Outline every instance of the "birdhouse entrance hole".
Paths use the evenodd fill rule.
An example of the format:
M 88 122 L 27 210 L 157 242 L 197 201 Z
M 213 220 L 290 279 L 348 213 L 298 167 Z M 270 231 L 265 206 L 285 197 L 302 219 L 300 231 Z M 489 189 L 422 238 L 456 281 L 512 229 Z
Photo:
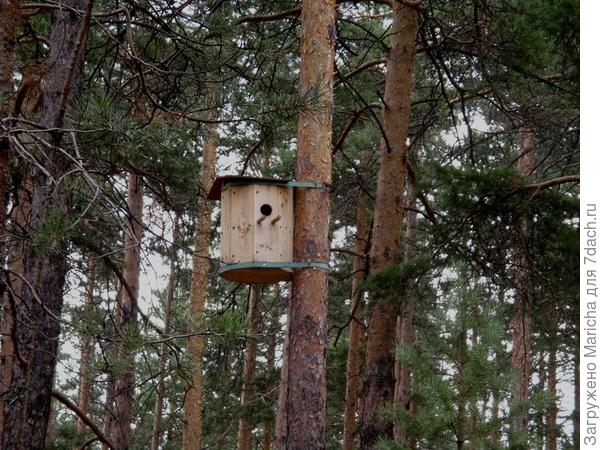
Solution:
M 260 207 L 260 211 L 262 215 L 267 216 L 271 215 L 272 211 L 273 211 L 272 207 L 268 204 L 264 204 Z

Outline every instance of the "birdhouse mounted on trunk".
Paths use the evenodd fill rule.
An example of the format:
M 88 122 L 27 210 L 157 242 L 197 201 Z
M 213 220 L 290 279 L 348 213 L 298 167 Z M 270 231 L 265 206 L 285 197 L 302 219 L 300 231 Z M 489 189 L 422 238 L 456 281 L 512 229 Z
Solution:
M 246 283 L 271 283 L 290 280 L 292 276 L 294 215 L 293 208 L 293 187 L 285 180 L 239 176 L 223 176 L 217 178 L 208 195 L 208 199 L 221 200 L 221 267 L 219 273 L 228 280 Z

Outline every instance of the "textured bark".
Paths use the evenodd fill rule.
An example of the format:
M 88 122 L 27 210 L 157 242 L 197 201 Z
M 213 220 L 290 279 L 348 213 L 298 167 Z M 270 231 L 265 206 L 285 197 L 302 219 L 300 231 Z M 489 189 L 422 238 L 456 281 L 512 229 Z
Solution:
M 403 346 L 412 346 L 414 342 L 414 324 L 415 303 L 412 291 L 412 287 L 409 283 L 406 289 L 406 298 L 397 320 L 396 342 Z M 410 411 L 411 405 L 411 373 L 409 368 L 406 364 L 402 364 L 398 358 L 396 358 L 395 365 L 395 373 L 396 381 L 394 395 L 394 404 L 399 410 Z M 417 221 L 415 209 L 415 201 L 413 196 L 411 196 L 411 209 L 407 215 L 406 242 L 405 258 L 407 262 L 414 257 L 414 248 L 412 240 L 416 231 Z M 408 430 L 405 423 L 395 420 L 393 429 L 394 441 L 403 446 L 409 446 L 409 437 Z
M 574 448 L 578 450 L 580 442 L 580 366 L 579 357 L 577 354 L 575 355 L 574 378 L 575 402 L 573 414 L 574 429 L 573 430 L 573 438 Z M 576 334 L 579 336 L 579 333 Z
M 173 232 L 173 236 L 170 259 L 170 269 L 167 286 L 166 299 L 164 307 L 164 329 L 165 336 L 170 331 L 171 314 L 178 274 L 177 261 L 177 249 L 180 244 L 180 235 L 179 216 L 177 213 L 174 219 Z M 161 426 L 161 422 L 165 392 L 165 373 L 167 366 L 167 354 L 168 347 L 165 341 L 161 345 L 158 370 L 159 370 L 156 392 L 151 450 L 158 450 L 162 433 Z
M 133 333 L 137 325 L 137 303 L 138 299 L 141 256 L 141 242 L 143 226 L 143 181 L 141 177 L 133 174 L 128 174 L 128 196 L 127 201 L 129 216 L 128 228 L 124 238 L 124 264 L 123 275 L 132 292 L 131 296 L 126 289 L 122 288 L 118 299 L 118 331 L 121 336 L 121 341 L 116 348 L 120 363 L 124 366 L 115 375 L 114 416 L 111 439 L 118 450 L 125 450 L 129 448 L 130 432 L 130 427 L 133 420 L 133 402 L 135 391 L 135 374 L 134 348 L 130 348 L 124 340 Z
M 2 432 L 2 448 L 9 449 L 31 448 L 40 450 L 44 445 L 51 406 L 51 390 L 53 382 L 60 334 L 60 323 L 57 319 L 60 315 L 62 307 L 63 289 L 67 267 L 67 246 L 65 240 L 58 240 L 55 245 L 42 251 L 32 249 L 30 243 L 25 244 L 23 273 L 28 281 L 14 312 L 14 336 L 19 357 L 13 367 L 10 395 L 4 410 L 4 426 Z M 50 38 L 49 68 L 44 78 L 41 101 L 41 116 L 39 121 L 43 128 L 58 129 L 63 127 L 64 117 L 68 104 L 80 89 L 84 45 L 91 5 L 80 0 L 63 0 L 67 6 L 86 11 L 84 15 L 74 14 L 65 9 L 52 11 L 52 32 Z M 35 233 L 49 217 L 68 217 L 70 210 L 70 199 L 64 181 L 59 184 L 68 170 L 69 162 L 55 149 L 37 157 L 46 170 L 36 167 L 32 174 L 31 228 L 29 232 Z M 54 130 L 47 139 L 55 147 L 64 143 L 62 133 Z
M 244 358 L 240 406 L 242 410 L 242 415 L 239 422 L 238 433 L 238 450 L 251 450 L 253 424 L 251 418 L 247 414 L 243 414 L 244 405 L 248 404 L 253 399 L 253 393 L 251 385 L 255 370 L 256 364 L 256 359 L 257 343 L 254 337 L 246 339 L 246 346 Z M 247 333 L 253 336 L 258 333 L 258 320 L 259 298 L 256 288 L 251 286 L 249 296 L 248 303 L 247 320 L 248 328 Z
M 93 344 L 92 337 L 87 333 L 81 334 L 81 351 L 79 367 L 79 383 L 77 404 L 79 409 L 84 416 L 88 416 L 92 387 L 91 383 L 92 375 L 92 360 Z M 86 313 L 92 310 L 94 303 L 94 293 L 96 281 L 96 260 L 93 256 L 88 259 L 87 274 L 87 284 L 85 288 L 84 299 L 84 309 Z M 83 433 L 86 429 L 86 422 L 78 415 L 78 429 L 79 433 Z
M 289 328 L 288 363 L 287 371 L 282 373 L 282 380 L 286 387 L 285 400 L 287 411 L 285 442 L 277 442 L 277 449 L 300 450 L 325 449 L 325 359 L 327 324 L 327 270 L 310 268 L 295 270 L 292 282 L 292 294 L 288 311 Z M 296 179 L 329 185 L 331 181 L 331 151 L 333 96 L 333 81 L 335 30 L 335 0 L 305 0 L 302 5 L 301 19 L 302 27 L 300 63 L 300 90 L 302 95 L 311 98 L 316 104 L 309 104 L 310 111 L 300 114 L 298 130 L 298 147 L 296 163 Z M 329 249 L 330 195 L 327 189 L 297 189 L 295 195 L 294 261 L 329 262 Z
M 547 412 L 546 431 L 546 450 L 557 450 L 558 437 L 560 432 L 560 428 L 557 424 L 558 409 L 557 396 L 557 366 L 556 351 L 553 349 L 550 353 L 548 367 L 548 381 L 547 379 L 548 390 L 552 398 L 552 402 Z
M 271 317 L 267 337 L 267 348 L 266 355 L 267 369 L 270 374 L 274 372 L 275 368 L 275 362 L 277 342 L 277 336 L 279 313 L 279 308 L 272 308 L 270 315 Z M 273 421 L 267 418 L 262 425 L 262 429 L 261 450 L 271 450 L 273 442 L 274 427 Z M 269 397 L 276 387 L 273 383 L 269 383 L 267 387 L 267 394 Z
M 15 55 L 14 50 L 16 38 L 17 16 L 19 2 L 15 0 L 0 0 L 0 117 L 8 116 L 13 88 L 13 78 L 15 63 Z M 0 321 L 0 328 L 2 332 L 0 339 L 0 437 L 3 429 L 5 400 L 9 394 L 11 384 L 14 347 L 10 334 L 13 327 L 13 315 L 7 286 L 4 279 L 5 275 L 0 274 L 0 306 L 1 310 Z M 7 219 L 7 209 L 11 182 L 9 158 L 10 148 L 10 142 L 7 135 L 0 130 L 0 267 L 4 267 L 8 250 L 8 236 L 6 227 Z
M 527 247 L 527 220 L 519 214 L 515 214 L 514 222 L 515 240 L 515 259 L 514 263 L 515 279 L 515 297 L 513 322 L 511 365 L 514 377 L 512 389 L 511 410 L 512 421 L 511 428 L 511 444 L 517 448 L 526 448 L 527 444 L 529 385 L 531 373 L 531 315 L 532 297 L 529 282 L 529 275 L 531 271 Z M 533 150 L 535 138 L 533 131 L 523 130 L 522 135 L 521 149 L 522 153 L 517 163 L 519 172 L 524 176 L 530 176 L 534 168 Z
M 384 100 L 383 126 L 387 138 L 381 148 L 375 207 L 370 269 L 373 274 L 401 261 L 403 252 L 401 227 L 404 217 L 404 189 L 406 177 L 406 159 L 408 131 L 409 127 L 412 83 L 412 69 L 415 52 L 415 41 L 417 30 L 417 13 L 414 9 L 399 2 L 394 2 L 390 47 L 387 64 Z M 397 311 L 396 305 L 384 298 L 373 298 L 373 308 L 369 322 L 367 335 L 365 365 L 363 377 L 363 402 L 360 414 L 360 449 L 371 449 L 378 438 L 393 435 L 392 424 L 381 417 L 379 412 L 384 403 L 392 403 L 395 385 L 393 348 Z
M 356 222 L 357 229 L 356 236 L 355 252 L 365 257 L 354 256 L 353 263 L 352 292 L 352 299 L 350 307 L 351 321 L 349 327 L 348 350 L 346 370 L 346 386 L 343 439 L 343 450 L 353 450 L 355 446 L 356 416 L 358 409 L 358 392 L 361 372 L 360 355 L 360 347 L 364 340 L 364 328 L 363 294 L 359 287 L 360 283 L 364 280 L 367 265 L 369 234 L 369 222 L 366 208 L 367 200 L 367 195 L 362 191 L 357 201 Z
M 211 216 L 212 204 L 206 197 L 215 177 L 216 150 L 218 139 L 216 125 L 208 125 L 206 131 L 203 150 L 203 157 L 200 178 L 202 196 L 199 199 L 198 215 L 196 219 L 195 244 L 195 249 L 192 261 L 192 277 L 190 293 L 190 321 L 188 327 L 190 333 L 200 332 L 203 328 L 203 317 L 207 296 L 207 291 L 210 260 L 210 238 L 212 226 Z M 188 338 L 187 347 L 188 356 L 192 365 L 192 383 L 185 392 L 184 409 L 183 436 L 183 450 L 200 450 L 202 433 L 203 385 L 203 364 L 202 359 L 205 342 L 201 333 Z M 214 108 L 210 115 L 213 119 L 217 117 L 217 112 Z

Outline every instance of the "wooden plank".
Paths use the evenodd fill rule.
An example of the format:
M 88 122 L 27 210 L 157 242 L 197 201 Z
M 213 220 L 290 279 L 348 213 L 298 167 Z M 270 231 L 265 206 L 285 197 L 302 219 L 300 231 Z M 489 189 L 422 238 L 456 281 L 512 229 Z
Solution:
M 229 264 L 233 262 L 231 256 L 231 216 L 231 191 L 229 189 L 221 192 L 221 213 L 220 224 L 221 228 L 220 237 L 220 260 L 222 263 Z
M 279 190 L 279 202 L 282 218 L 277 224 L 279 227 L 279 253 L 278 258 L 280 262 L 289 262 L 293 261 L 293 226 L 294 222 L 293 199 L 293 188 L 280 186 L 276 188 Z
M 254 256 L 254 261 L 267 262 L 274 262 L 278 261 L 279 246 L 278 241 L 279 236 L 278 229 L 279 222 L 272 224 L 272 220 L 281 214 L 279 203 L 279 186 L 258 185 L 254 185 Z M 262 206 L 271 211 L 259 225 L 258 221 L 263 217 Z
M 253 186 L 248 185 L 244 186 L 237 186 L 230 188 L 231 192 L 231 231 L 230 250 L 232 263 L 253 261 L 253 233 L 254 229 L 253 200 Z

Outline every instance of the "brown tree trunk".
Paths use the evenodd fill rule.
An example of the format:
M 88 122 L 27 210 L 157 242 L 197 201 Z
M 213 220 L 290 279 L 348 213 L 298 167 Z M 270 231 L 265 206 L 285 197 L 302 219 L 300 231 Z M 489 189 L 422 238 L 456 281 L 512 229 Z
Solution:
M 15 64 L 15 48 L 19 4 L 19 0 L 0 0 L 0 117 L 8 116 L 13 89 L 13 79 Z M 5 400 L 8 398 L 12 381 L 12 368 L 14 352 L 14 344 L 10 335 L 13 328 L 13 315 L 6 280 L 9 275 L 2 273 L 0 277 L 0 328 L 2 332 L 0 339 L 0 436 L 2 436 Z M 11 148 L 8 136 L 3 130 L 0 135 L 0 267 L 4 267 L 8 251 L 7 214 L 7 209 L 11 182 L 9 153 Z
M 238 433 L 238 450 L 251 450 L 253 423 L 251 417 L 244 413 L 244 406 L 252 400 L 253 394 L 251 383 L 255 373 L 257 344 L 254 337 L 250 337 L 246 341 L 246 349 L 244 359 L 240 407 L 242 411 L 242 415 L 239 422 Z M 257 290 L 254 286 L 251 286 L 249 295 L 247 316 L 248 334 L 254 336 L 258 333 L 258 320 L 259 298 Z
M 143 181 L 140 176 L 133 174 L 128 174 L 128 195 L 127 202 L 129 214 L 129 226 L 124 238 L 124 265 L 123 276 L 131 291 L 131 296 L 126 288 L 121 288 L 118 300 L 118 331 L 121 341 L 117 347 L 117 353 L 124 368 L 115 374 L 114 407 L 114 420 L 111 439 L 119 450 L 129 449 L 130 427 L 133 420 L 133 402 L 135 391 L 135 362 L 134 357 L 135 349 L 128 346 L 128 337 L 133 334 L 137 326 L 137 306 L 139 291 L 139 283 L 141 256 L 141 242 L 143 226 Z
M 414 345 L 414 324 L 415 301 L 413 296 L 411 283 L 407 283 L 405 300 L 397 320 L 396 342 L 404 347 Z M 403 410 L 409 412 L 411 408 L 411 373 L 409 367 L 396 358 L 395 365 L 395 372 L 396 380 L 394 396 L 394 404 L 399 410 Z M 417 220 L 416 213 L 414 210 L 416 201 L 412 195 L 410 197 L 410 205 L 411 209 L 407 215 L 405 262 L 410 261 L 414 256 L 414 245 L 412 241 L 416 232 Z M 394 421 L 394 441 L 399 444 L 405 446 L 409 446 L 409 440 L 408 429 L 403 421 Z
M 287 398 L 288 389 L 289 357 L 289 343 L 290 337 L 289 314 L 288 316 L 288 320 L 286 325 L 282 350 L 282 361 L 278 391 L 277 411 L 275 429 L 275 439 L 273 443 L 273 448 L 277 450 L 285 449 L 287 434 L 288 399 Z
M 203 330 L 203 317 L 207 296 L 208 279 L 210 264 L 210 241 L 212 225 L 211 216 L 212 204 L 206 197 L 215 177 L 216 151 L 218 139 L 216 125 L 207 125 L 204 142 L 202 166 L 200 171 L 201 197 L 199 198 L 198 215 L 196 219 L 195 244 L 195 249 L 192 261 L 192 277 L 190 293 L 190 318 L 188 326 L 190 333 L 197 333 Z M 201 450 L 203 394 L 203 367 L 202 358 L 204 350 L 204 337 L 199 333 L 188 338 L 187 347 L 188 357 L 192 365 L 192 383 L 185 392 L 184 406 L 183 437 L 183 450 Z M 216 119 L 218 111 L 214 107 L 210 114 L 211 118 Z
M 514 305 L 511 364 L 514 377 L 512 390 L 511 409 L 512 422 L 511 431 L 511 444 L 517 448 L 526 448 L 527 444 L 529 385 L 531 370 L 531 314 L 532 298 L 529 283 L 529 275 L 531 271 L 527 248 L 527 227 L 526 219 L 517 213 L 514 220 L 515 240 L 516 245 L 514 270 L 515 276 L 515 301 Z M 519 172 L 524 176 L 530 176 L 534 167 L 533 151 L 535 136 L 533 132 L 529 130 L 522 131 L 521 144 L 522 153 L 518 161 Z
M 91 395 L 92 383 L 92 363 L 93 341 L 89 333 L 85 332 L 81 334 L 81 351 L 79 367 L 79 383 L 77 404 L 80 410 L 85 416 L 89 416 L 89 406 Z M 96 259 L 90 255 L 87 265 L 87 284 L 85 288 L 84 299 L 84 311 L 87 313 L 91 312 L 94 304 L 94 294 L 96 279 Z M 78 416 L 77 428 L 80 435 L 86 431 L 88 425 Z
M 412 82 L 412 68 L 415 52 L 415 41 L 417 30 L 417 15 L 416 10 L 399 2 L 393 2 L 393 20 L 391 33 L 390 52 L 388 56 L 384 100 L 383 125 L 386 137 L 381 149 L 375 206 L 370 270 L 373 275 L 402 260 L 403 247 L 401 226 L 404 216 L 404 190 L 406 174 L 405 160 L 407 151 L 406 143 L 409 129 Z M 395 382 L 393 348 L 396 324 L 397 309 L 393 302 L 383 298 L 372 298 L 373 308 L 367 331 L 366 353 L 363 380 L 363 402 L 360 414 L 360 449 L 371 449 L 379 437 L 393 437 L 392 424 L 381 417 L 379 411 L 384 403 L 393 401 Z
M 368 200 L 366 193 L 362 192 L 357 199 L 356 222 L 357 229 L 356 236 L 355 252 L 362 256 L 354 256 L 353 263 L 352 290 L 352 299 L 350 307 L 350 318 L 346 372 L 346 387 L 344 421 L 343 450 L 353 450 L 355 446 L 356 416 L 358 408 L 358 394 L 361 371 L 360 356 L 360 348 L 364 338 L 363 322 L 364 318 L 363 305 L 363 294 L 358 285 L 364 280 L 367 267 L 367 257 L 369 238 L 369 223 L 366 205 Z
M 327 324 L 327 311 L 326 304 L 328 271 L 320 268 L 298 269 L 293 273 L 292 294 L 289 306 L 289 354 L 287 372 L 282 373 L 282 381 L 286 386 L 285 399 L 287 406 L 287 427 L 284 444 L 277 449 L 295 450 L 325 449 L 325 359 Z M 316 104 L 307 105 L 311 110 L 300 114 L 298 130 L 298 147 L 296 163 L 296 180 L 328 185 L 331 181 L 331 148 L 333 101 L 333 81 L 336 1 L 332 0 L 305 0 L 302 4 L 301 20 L 302 28 L 300 60 L 300 90 L 302 96 L 310 96 Z M 329 191 L 324 189 L 296 189 L 295 197 L 294 261 L 329 262 L 330 246 L 329 242 L 330 198 Z
M 59 317 L 62 309 L 63 288 L 67 269 L 67 242 L 58 238 L 56 244 L 47 249 L 33 249 L 30 243 L 25 245 L 23 274 L 28 279 L 20 300 L 14 311 L 14 334 L 16 345 L 17 363 L 13 364 L 12 385 L 9 398 L 4 409 L 4 424 L 2 439 L 2 448 L 43 448 L 51 409 L 51 397 L 60 333 Z M 63 0 L 65 6 L 86 11 L 84 15 L 74 14 L 66 8 L 52 11 L 52 30 L 50 41 L 49 69 L 44 78 L 41 101 L 41 116 L 39 121 L 42 127 L 55 130 L 63 128 L 65 112 L 74 95 L 79 92 L 83 61 L 84 45 L 90 15 L 91 3 L 84 4 L 83 0 Z M 32 234 L 46 222 L 50 214 L 54 217 L 68 217 L 70 210 L 70 198 L 63 178 L 68 170 L 69 162 L 56 147 L 63 145 L 65 140 L 61 132 L 53 130 L 47 140 L 56 148 L 47 151 L 45 155 L 38 154 L 38 159 L 45 168 L 35 167 L 32 175 L 33 187 L 31 213 Z
M 158 378 L 154 412 L 153 429 L 151 446 L 151 450 L 158 450 L 162 433 L 161 426 L 161 422 L 165 392 L 165 373 L 167 366 L 167 345 L 164 341 L 161 345 L 158 369 Z M 173 238 L 170 259 L 170 271 L 167 286 L 166 299 L 164 307 L 164 331 L 165 335 L 169 332 L 170 328 L 172 305 L 178 276 L 177 257 L 177 251 L 180 241 L 179 214 L 176 212 L 173 227 Z
M 556 350 L 552 350 L 550 353 L 548 367 L 548 390 L 552 398 L 550 407 L 547 412 L 546 435 L 546 450 L 557 450 L 557 441 L 560 429 L 557 426 L 558 407 L 557 400 L 557 367 Z
M 267 349 L 266 354 L 267 366 L 267 370 L 270 375 L 275 371 L 275 363 L 277 340 L 277 334 L 279 315 L 278 308 L 273 308 L 271 314 L 268 315 L 271 317 L 267 334 Z M 274 429 L 272 420 L 268 419 L 263 422 L 262 426 L 263 430 L 261 442 L 261 450 L 271 450 L 272 446 Z M 267 396 L 271 395 L 275 388 L 274 383 L 269 383 L 267 387 Z
M 575 406 L 574 404 L 573 419 L 574 425 L 573 434 L 573 438 L 574 448 L 577 449 L 580 447 L 580 366 L 579 355 L 576 353 L 575 357 L 574 374 Z M 578 324 L 577 327 L 577 334 L 579 337 L 578 328 Z

